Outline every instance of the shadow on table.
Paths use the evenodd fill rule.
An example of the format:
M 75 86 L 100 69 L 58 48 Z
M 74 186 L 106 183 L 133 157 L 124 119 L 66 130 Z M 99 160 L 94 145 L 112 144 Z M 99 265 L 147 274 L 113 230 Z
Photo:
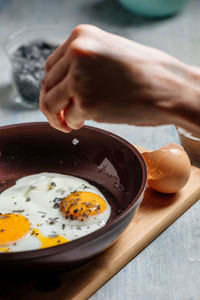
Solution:
M 87 4 L 82 3 L 82 9 L 84 13 L 88 14 L 88 19 L 92 22 L 97 21 L 95 20 L 103 22 L 108 25 L 116 25 L 120 27 L 128 26 L 132 25 L 137 26 L 141 26 L 160 21 L 162 19 L 156 18 L 145 18 L 141 16 L 135 14 L 122 7 L 122 5 L 117 1 L 119 0 L 100 0 L 98 1 L 93 3 Z
M 0 109 L 2 110 L 16 112 L 21 112 L 30 111 L 30 109 L 23 106 L 14 101 L 12 93 L 13 93 L 12 86 L 11 84 L 7 84 L 3 85 L 0 85 Z

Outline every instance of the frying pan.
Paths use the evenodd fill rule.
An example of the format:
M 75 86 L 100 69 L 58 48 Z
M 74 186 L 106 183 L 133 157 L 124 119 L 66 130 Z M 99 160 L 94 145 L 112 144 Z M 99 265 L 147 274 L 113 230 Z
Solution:
M 147 171 L 145 163 L 142 157 L 136 148 L 121 138 L 113 134 L 106 131 L 91 127 L 85 126 L 81 129 L 67 134 L 60 132 L 50 127 L 49 123 L 27 123 L 2 127 L 0 129 L 0 192 L 13 185 L 18 178 L 32 174 L 43 172 L 53 172 L 77 176 L 84 179 L 99 188 L 111 205 L 112 211 L 109 221 L 104 227 L 88 235 L 68 243 L 44 249 L 11 253 L 0 253 L 0 262 L 1 270 L 5 269 L 14 271 L 28 269 L 33 271 L 69 269 L 77 266 L 87 261 L 100 253 L 113 244 L 126 227 L 132 218 L 136 209 L 142 200 L 145 189 L 147 178 Z

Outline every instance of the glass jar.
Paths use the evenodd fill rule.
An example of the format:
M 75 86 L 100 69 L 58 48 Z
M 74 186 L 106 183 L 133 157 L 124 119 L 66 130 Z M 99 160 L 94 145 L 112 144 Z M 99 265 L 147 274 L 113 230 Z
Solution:
M 200 167 L 200 135 L 199 137 L 195 136 L 189 132 L 181 128 L 177 128 L 179 136 L 181 143 L 188 155 L 190 159 L 192 164 L 196 166 Z
M 28 29 L 22 30 L 9 37 L 5 44 L 5 50 L 9 59 L 11 66 L 13 90 L 12 97 L 16 102 L 26 107 L 33 108 L 37 108 L 39 104 L 39 98 L 41 83 L 41 81 L 44 75 L 44 69 L 45 63 L 49 55 L 53 53 L 57 47 L 67 39 L 69 35 L 64 29 L 54 26 L 37 26 Z

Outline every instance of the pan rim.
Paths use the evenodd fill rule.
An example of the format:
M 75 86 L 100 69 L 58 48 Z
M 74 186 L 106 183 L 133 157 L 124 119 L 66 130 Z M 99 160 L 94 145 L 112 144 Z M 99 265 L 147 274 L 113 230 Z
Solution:
M 99 239 L 108 234 L 115 229 L 121 224 L 126 221 L 126 217 L 130 216 L 136 205 L 139 205 L 145 190 L 147 183 L 147 168 L 144 160 L 142 156 L 135 146 L 130 143 L 121 137 L 117 135 L 106 130 L 91 126 L 85 125 L 84 124 L 83 128 L 97 132 L 102 133 L 120 142 L 132 151 L 139 161 L 142 171 L 143 176 L 141 184 L 139 189 L 136 195 L 127 208 L 122 212 L 113 220 L 111 224 L 107 224 L 103 227 L 87 235 L 72 241 L 59 245 L 42 249 L 14 252 L 10 252 L 0 253 L 0 260 L 7 261 L 15 259 L 22 261 L 31 259 L 36 258 L 34 259 L 55 255 L 64 252 L 70 251 L 76 248 L 80 243 L 85 245 L 86 244 Z M 10 129 L 18 127 L 43 126 L 51 127 L 48 122 L 27 122 L 23 123 L 19 123 L 10 125 L 0 126 L 0 132 L 6 129 Z

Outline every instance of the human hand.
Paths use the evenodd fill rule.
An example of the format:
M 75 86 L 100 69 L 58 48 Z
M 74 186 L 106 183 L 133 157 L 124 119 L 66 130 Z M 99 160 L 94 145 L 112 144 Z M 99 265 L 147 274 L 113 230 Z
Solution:
M 40 107 L 52 126 L 63 131 L 68 132 L 72 129 L 78 129 L 83 125 L 85 120 L 91 119 L 99 122 L 116 123 L 124 123 L 138 125 L 156 125 L 172 123 L 179 125 L 182 119 L 177 117 L 178 111 L 177 107 L 184 96 L 187 88 L 184 80 L 186 69 L 186 65 L 172 57 L 156 49 L 144 46 L 110 33 L 108 33 L 96 27 L 88 25 L 79 25 L 73 31 L 67 41 L 58 48 L 49 58 L 46 64 L 46 74 L 43 80 L 42 85 L 40 101 Z

